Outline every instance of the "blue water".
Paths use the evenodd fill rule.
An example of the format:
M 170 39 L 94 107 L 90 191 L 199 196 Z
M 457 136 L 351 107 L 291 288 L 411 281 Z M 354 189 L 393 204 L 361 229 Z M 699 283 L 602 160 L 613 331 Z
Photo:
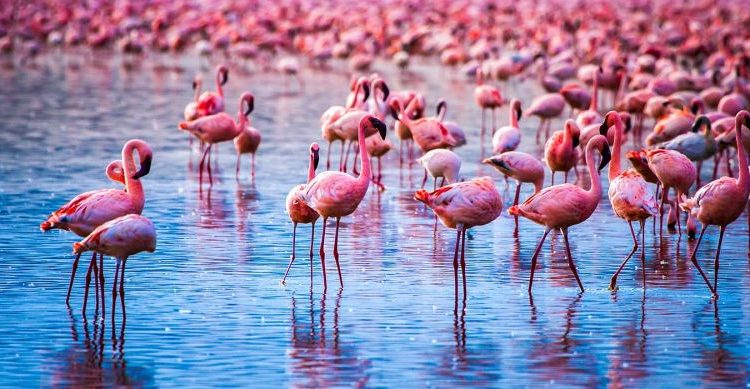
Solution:
M 119 57 L 47 54 L 27 68 L 0 66 L 0 386 L 207 386 L 300 387 L 607 386 L 748 386 L 750 287 L 746 215 L 730 226 L 724 241 L 719 285 L 720 299 L 715 302 L 687 257 L 695 244 L 666 231 L 661 235 L 648 226 L 646 236 L 647 291 L 643 293 L 640 262 L 636 256 L 621 273 L 618 292 L 607 291 L 608 279 L 631 248 L 627 224 L 614 216 L 605 197 L 591 220 L 570 229 L 571 246 L 586 292 L 580 295 L 566 262 L 562 238 L 553 233 L 543 249 L 531 299 L 526 289 L 531 257 L 543 228 L 521 219 L 519 235 L 513 235 L 513 219 L 504 213 L 495 223 L 471 230 L 466 246 L 468 298 L 454 301 L 452 258 L 455 232 L 435 224 L 434 215 L 412 199 L 423 174 L 417 167 L 400 169 L 395 151 L 384 158 L 385 193 L 370 192 L 353 216 L 343 219 L 340 242 L 345 288 L 340 291 L 332 258 L 328 258 L 329 288 L 324 294 L 317 255 L 312 288 L 308 255 L 309 225 L 298 228 L 298 259 L 285 286 L 280 284 L 291 250 L 291 224 L 283 209 L 286 192 L 305 179 L 309 143 L 320 140 L 319 116 L 328 106 L 343 103 L 349 78 L 342 63 L 327 71 L 303 70 L 305 89 L 297 94 L 297 84 L 280 74 L 232 69 L 227 90 L 227 109 L 234 114 L 240 92 L 248 89 L 256 95 L 253 123 L 263 133 L 254 185 L 245 158 L 241 181 L 235 181 L 233 146 L 220 144 L 214 186 L 199 191 L 197 168 L 199 153 L 189 149 L 186 135 L 175 128 L 191 96 L 190 82 L 198 64 L 190 59 L 149 58 L 126 68 Z M 133 137 L 146 140 L 155 149 L 152 173 L 143 179 L 147 197 L 144 214 L 154 222 L 158 236 L 157 252 L 131 257 L 126 275 L 127 323 L 95 316 L 92 296 L 86 321 L 81 313 L 85 264 L 81 263 L 69 310 L 65 303 L 74 234 L 66 232 L 41 233 L 37 227 L 49 213 L 82 191 L 115 186 L 102 174 L 107 163 L 119 157 L 122 144 Z M 479 111 L 472 102 L 473 85 L 436 66 L 417 64 L 412 75 L 398 75 L 389 64 L 375 64 L 393 89 L 413 88 L 425 91 L 430 105 L 443 96 L 449 102 L 449 118 L 463 124 L 470 143 L 456 152 L 463 158 L 462 176 L 493 175 L 508 207 L 514 193 L 493 170 L 480 164 Z M 718 230 L 709 229 L 699 252 L 702 266 L 712 275 Z M 532 83 L 510 83 L 502 91 L 527 103 L 540 90 Z M 542 155 L 532 139 L 537 119 L 524 119 L 523 150 Z M 158 70 L 156 64 L 179 62 L 186 68 L 183 72 Z M 105 258 L 107 297 L 115 261 Z M 204 63 L 204 79 L 214 78 Z M 522 199 L 532 190 L 524 187 Z

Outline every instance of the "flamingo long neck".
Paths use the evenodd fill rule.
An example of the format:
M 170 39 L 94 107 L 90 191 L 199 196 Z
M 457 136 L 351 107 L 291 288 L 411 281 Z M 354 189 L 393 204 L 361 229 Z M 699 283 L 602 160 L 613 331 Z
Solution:
M 616 92 L 615 101 L 619 101 L 620 97 L 626 93 L 627 93 L 627 78 L 624 72 L 620 74 L 620 83 Z
M 194 102 L 198 102 L 200 94 L 201 94 L 202 84 L 199 80 L 197 83 L 196 81 L 196 85 L 194 93 Z
M 589 109 L 592 111 L 598 111 L 598 81 L 599 75 L 597 72 L 594 76 L 593 85 L 593 91 L 592 98 Z
M 128 194 L 134 203 L 140 204 L 141 210 L 145 202 L 145 198 L 142 185 L 139 179 L 133 179 L 132 176 L 138 171 L 133 156 L 133 154 L 137 146 L 131 143 L 128 143 L 122 152 L 122 159 L 124 171 L 125 184 Z
M 614 143 L 612 151 L 612 158 L 609 165 L 608 176 L 610 181 L 612 180 L 621 174 L 621 151 L 623 132 L 622 124 L 620 120 L 615 121 L 615 136 Z
M 353 92 L 354 94 L 353 98 L 350 102 L 349 105 L 345 108 L 352 108 L 358 105 L 359 93 L 359 92 L 361 88 L 361 83 L 358 82 L 355 87 Z
M 224 97 L 223 88 L 222 89 L 221 78 L 221 70 L 218 70 L 216 76 L 216 83 L 217 93 L 222 97 Z
M 402 103 L 399 99 L 397 103 L 399 110 L 399 121 L 400 121 L 407 127 L 411 127 L 411 126 L 413 122 L 411 119 L 411 112 L 408 108 L 411 106 L 411 102 L 406 108 L 404 108 Z
M 598 201 L 601 196 L 602 192 L 602 188 L 599 173 L 596 167 L 593 155 L 596 142 L 591 142 L 587 145 L 586 152 L 586 162 L 590 177 L 591 184 L 591 188 L 587 191 L 590 196 Z
M 741 118 L 736 119 L 736 120 L 736 129 L 735 133 L 737 153 L 739 168 L 739 172 L 738 185 L 745 191 L 745 198 L 747 198 L 750 191 L 750 174 L 748 171 L 748 165 L 746 153 L 742 141 L 742 135 L 741 135 L 743 123 Z
M 441 107 L 440 111 L 438 113 L 437 120 L 441 122 L 443 121 L 447 111 L 447 104 L 443 104 Z
M 511 104 L 510 109 L 510 121 L 511 127 L 518 128 L 519 128 L 518 119 L 516 108 L 515 106 L 514 108 L 514 104 Z
M 366 192 L 371 176 L 371 172 L 370 157 L 366 147 L 365 136 L 365 130 L 364 126 L 360 123 L 358 130 L 358 144 L 361 158 L 360 159 L 361 165 L 360 174 L 357 179 L 360 184 L 364 186 Z
M 308 183 L 313 180 L 315 176 L 314 155 L 311 151 L 309 161 L 308 172 L 307 181 Z

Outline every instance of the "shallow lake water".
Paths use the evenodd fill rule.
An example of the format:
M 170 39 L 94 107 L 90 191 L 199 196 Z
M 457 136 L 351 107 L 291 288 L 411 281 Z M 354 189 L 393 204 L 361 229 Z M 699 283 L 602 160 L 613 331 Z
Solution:
M 714 300 L 687 256 L 695 243 L 666 231 L 654 234 L 650 221 L 646 233 L 647 291 L 643 292 L 640 262 L 636 256 L 621 273 L 618 292 L 607 290 L 609 278 L 633 245 L 627 224 L 613 214 L 605 194 L 594 216 L 570 230 L 572 253 L 587 291 L 581 294 L 567 265 L 562 237 L 553 233 L 544 245 L 531 299 L 526 290 L 532 253 L 544 229 L 522 218 L 518 235 L 513 235 L 513 218 L 505 213 L 492 224 L 472 229 L 466 242 L 468 298 L 454 302 L 452 257 L 455 233 L 436 223 L 433 214 L 411 198 L 423 178 L 418 166 L 399 168 L 397 150 L 384 157 L 384 193 L 371 190 L 354 215 L 343 219 L 339 246 L 345 286 L 341 291 L 331 256 L 328 260 L 329 287 L 324 294 L 317 253 L 311 287 L 308 253 L 309 226 L 298 227 L 297 261 L 285 286 L 280 284 L 290 256 L 292 227 L 283 205 L 289 188 L 305 181 L 308 144 L 320 140 L 319 116 L 328 106 L 344 102 L 349 77 L 338 64 L 330 71 L 303 69 L 304 89 L 297 94 L 297 82 L 277 73 L 231 69 L 227 89 L 227 110 L 234 115 L 239 94 L 246 89 L 255 94 L 254 126 L 263 132 L 254 184 L 249 177 L 249 158 L 244 159 L 241 180 L 235 181 L 233 145 L 220 144 L 213 187 L 198 190 L 198 150 L 189 150 L 187 136 L 175 128 L 192 96 L 190 82 L 199 65 L 183 57 L 184 71 L 161 70 L 155 66 L 175 59 L 145 59 L 126 69 L 119 58 L 48 53 L 26 68 L 2 66 L 0 73 L 0 386 L 67 386 L 128 384 L 134 386 L 356 386 L 367 387 L 540 386 L 747 386 L 750 362 L 750 288 L 747 220 L 744 215 L 728 228 L 723 247 L 718 302 Z M 147 198 L 144 214 L 154 222 L 158 236 L 157 252 L 131 257 L 126 275 L 127 322 L 103 320 L 90 309 L 87 320 L 81 315 L 85 262 L 80 266 L 69 309 L 65 303 L 75 235 L 68 232 L 41 233 L 38 227 L 48 214 L 82 191 L 114 186 L 103 174 L 107 162 L 119 158 L 122 145 L 131 137 L 146 140 L 155 151 L 151 173 L 143 179 Z M 456 150 L 463 160 L 461 177 L 493 175 L 508 207 L 513 195 L 495 171 L 479 163 L 483 151 L 479 140 L 480 114 L 472 98 L 473 85 L 451 71 L 424 64 L 415 66 L 411 75 L 399 75 L 388 64 L 375 64 L 393 90 L 409 88 L 424 90 L 431 108 L 441 96 L 449 102 L 448 118 L 462 124 L 469 144 Z M 712 277 L 718 229 L 709 229 L 699 252 L 701 263 Z M 541 89 L 530 81 L 503 85 L 503 93 L 528 103 Z M 533 140 L 537 119 L 523 119 L 523 150 L 542 155 Z M 105 258 L 108 292 L 115 261 Z M 204 78 L 213 90 L 213 69 L 203 65 Z M 531 187 L 523 187 L 522 198 L 529 196 Z M 498 120 L 508 120 L 504 108 Z M 327 146 L 322 144 L 322 168 Z

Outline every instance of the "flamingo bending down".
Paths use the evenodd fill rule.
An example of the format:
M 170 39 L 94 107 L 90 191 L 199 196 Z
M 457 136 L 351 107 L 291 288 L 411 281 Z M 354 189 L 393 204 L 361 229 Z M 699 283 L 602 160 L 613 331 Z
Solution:
M 413 120 L 408 116 L 409 110 L 405 110 L 400 100 L 394 100 L 395 109 L 392 113 L 395 119 L 399 121 L 409 128 L 414 141 L 420 149 L 424 152 L 439 148 L 447 148 L 456 146 L 457 142 L 444 125 L 436 118 L 427 117 Z
M 598 135 L 589 141 L 586 150 L 586 161 L 591 181 L 591 187 L 588 191 L 571 184 L 562 184 L 549 187 L 532 196 L 523 203 L 512 207 L 508 211 L 511 215 L 523 217 L 547 227 L 533 255 L 528 290 L 531 293 L 535 268 L 540 250 L 547 236 L 552 229 L 558 229 L 562 232 L 566 247 L 568 263 L 581 290 L 585 291 L 572 258 L 568 238 L 568 228 L 587 220 L 593 213 L 597 207 L 602 193 L 599 171 L 608 163 L 611 157 L 609 146 L 604 136 Z M 602 159 L 598 169 L 595 167 L 593 155 L 595 148 L 600 152 Z
M 225 65 L 221 65 L 217 68 L 216 75 L 216 92 L 207 91 L 202 93 L 198 99 L 197 106 L 198 117 L 212 115 L 224 112 L 225 107 L 224 94 L 222 86 L 225 85 L 228 80 L 228 70 Z
M 334 241 L 334 257 L 337 267 L 341 287 L 343 288 L 343 281 L 340 268 L 338 250 L 338 232 L 341 217 L 348 216 L 355 211 L 367 192 L 372 175 L 369 155 L 365 143 L 365 133 L 374 130 L 380 133 L 381 138 L 385 139 L 387 128 L 383 122 L 371 115 L 366 115 L 360 121 L 358 131 L 358 144 L 361 155 L 361 171 L 357 178 L 342 172 L 326 171 L 317 176 L 307 184 L 306 188 L 301 197 L 306 204 L 318 212 L 323 218 L 323 228 L 320 247 L 320 254 L 323 273 L 324 289 L 327 289 L 325 266 L 325 253 L 324 249 L 327 218 L 333 217 L 336 219 L 336 229 Z
M 564 182 L 567 182 L 568 175 L 569 171 L 575 167 L 578 156 L 576 148 L 578 146 L 580 131 L 573 120 L 569 119 L 565 122 L 564 131 L 555 131 L 545 144 L 545 161 L 549 167 L 552 175 L 550 184 L 554 185 L 554 175 L 556 171 L 563 171 L 565 174 Z
M 91 251 L 116 258 L 116 267 L 112 292 L 112 318 L 114 322 L 115 307 L 118 291 L 118 276 L 119 278 L 119 292 L 124 318 L 125 314 L 124 275 L 126 262 L 129 257 L 144 251 L 154 252 L 156 248 L 156 234 L 153 223 L 147 218 L 137 214 L 129 214 L 112 220 L 99 226 L 88 236 L 80 242 L 74 243 L 73 248 L 75 254 L 80 255 L 86 251 Z
M 698 190 L 693 198 L 684 200 L 682 206 L 687 211 L 694 215 L 703 224 L 698 241 L 691 255 L 691 261 L 698 270 L 711 291 L 714 298 L 718 298 L 718 282 L 719 258 L 724 234 L 726 227 L 738 218 L 745 208 L 750 194 L 750 175 L 748 168 L 746 153 L 742 145 L 741 132 L 742 124 L 750 128 L 750 113 L 742 109 L 735 117 L 737 155 L 739 167 L 739 175 L 737 179 L 729 177 L 722 177 L 709 183 Z M 716 225 L 720 227 L 720 233 L 718 246 L 714 262 L 714 285 L 712 286 L 697 261 L 696 255 L 706 229 L 710 225 Z
M 631 251 L 611 278 L 609 288 L 615 290 L 618 275 L 638 248 L 638 240 L 632 226 L 633 221 L 638 221 L 640 225 L 641 243 L 641 262 L 643 274 L 643 285 L 645 290 L 646 284 L 645 255 L 645 220 L 649 217 L 656 215 L 658 209 L 655 197 L 644 178 L 634 169 L 621 171 L 621 153 L 624 128 L 620 115 L 614 111 L 610 111 L 605 116 L 601 131 L 605 131 L 610 127 L 615 126 L 615 136 L 612 156 L 608 174 L 610 182 L 608 194 L 613 210 L 617 216 L 628 222 L 634 244 Z
M 689 194 L 689 189 L 696 180 L 696 169 L 692 162 L 684 155 L 677 151 L 661 149 L 647 151 L 648 165 L 657 177 L 661 185 L 662 189 L 660 209 L 660 231 L 663 223 L 663 207 L 668 197 L 669 189 L 674 188 L 676 192 L 676 206 L 672 208 L 676 214 L 678 233 L 680 237 L 682 234 L 679 207 L 680 209 L 680 196 Z
M 253 100 L 253 94 L 246 92 L 241 95 L 237 122 L 229 115 L 223 112 L 214 115 L 204 116 L 192 121 L 184 121 L 179 124 L 180 129 L 187 131 L 193 134 L 208 145 L 204 152 L 200 162 L 199 171 L 199 180 L 202 184 L 203 167 L 207 156 L 208 156 L 208 170 L 209 180 L 212 185 L 210 154 L 213 144 L 232 140 L 242 132 L 246 124 L 246 116 L 250 114 L 254 106 Z
M 236 173 L 236 177 L 239 178 L 240 162 L 240 158 L 242 154 L 251 154 L 251 176 L 254 180 L 255 174 L 255 155 L 261 141 L 261 134 L 256 128 L 252 127 L 248 115 L 254 110 L 254 96 L 250 93 L 247 101 L 248 109 L 244 115 L 239 115 L 239 125 L 241 132 L 234 139 L 234 144 L 237 154 Z
M 281 282 L 284 284 L 289 271 L 295 259 L 296 230 L 298 223 L 307 224 L 311 224 L 310 264 L 311 272 L 311 281 L 312 283 L 313 263 L 313 253 L 315 224 L 320 215 L 303 201 L 302 195 L 306 189 L 306 184 L 301 184 L 294 187 L 288 194 L 286 200 L 286 209 L 289 216 L 293 223 L 293 232 L 292 253 L 290 261 L 284 276 Z M 307 182 L 309 184 L 312 179 L 315 178 L 315 172 L 317 168 L 319 159 L 319 147 L 317 143 L 312 143 L 310 147 Z
M 424 187 L 428 174 L 434 178 L 433 192 L 436 189 L 438 176 L 442 178 L 441 187 L 446 183 L 455 183 L 458 177 L 461 165 L 461 158 L 451 150 L 443 149 L 435 149 L 426 153 L 417 160 L 425 169 L 425 175 L 421 186 Z
M 518 205 L 520 193 L 521 183 L 532 183 L 535 187 L 534 194 L 538 193 L 542 188 L 544 180 L 544 165 L 535 157 L 527 153 L 516 151 L 509 151 L 484 160 L 483 163 L 491 165 L 506 177 L 510 177 L 516 180 L 516 190 L 513 205 Z M 516 232 L 518 227 L 518 217 L 514 216 Z
M 108 176 L 113 179 L 118 180 L 121 167 L 125 189 L 108 189 L 86 192 L 77 196 L 69 202 L 51 214 L 40 226 L 41 231 L 56 229 L 71 231 L 82 237 L 86 237 L 99 226 L 106 222 L 127 214 L 138 214 L 142 212 L 145 202 L 145 197 L 140 178 L 149 173 L 152 159 L 152 152 L 148 144 L 141 140 L 134 139 L 127 142 L 122 149 L 122 167 L 112 163 L 108 166 Z M 68 305 L 72 286 L 80 257 L 79 254 L 74 260 L 66 300 Z M 141 169 L 137 169 L 132 155 L 137 150 Z M 92 257 L 89 273 L 94 265 L 95 257 Z M 100 273 L 99 278 L 103 289 L 103 273 Z M 87 300 L 87 292 L 84 298 L 84 313 Z M 85 290 L 88 292 L 88 284 Z
M 522 115 L 521 102 L 517 99 L 512 99 L 510 103 L 510 110 L 509 114 L 510 120 L 510 125 L 499 128 L 494 134 L 492 139 L 493 153 L 498 154 L 516 150 L 521 141 L 521 132 L 519 126 L 519 121 Z
M 446 227 L 456 229 L 456 241 L 453 264 L 454 272 L 454 291 L 457 299 L 458 293 L 458 256 L 459 244 L 461 248 L 461 265 L 464 297 L 466 294 L 466 282 L 465 245 L 466 231 L 470 228 L 487 224 L 496 219 L 502 213 L 502 199 L 491 177 L 480 177 L 469 181 L 459 182 L 442 187 L 430 193 L 423 189 L 418 190 L 415 194 L 414 198 L 432 209 Z

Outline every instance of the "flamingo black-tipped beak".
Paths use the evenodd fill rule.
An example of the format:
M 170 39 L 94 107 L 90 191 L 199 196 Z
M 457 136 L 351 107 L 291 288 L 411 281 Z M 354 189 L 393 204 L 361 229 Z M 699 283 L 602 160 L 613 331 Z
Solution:
M 606 118 L 603 123 L 600 125 L 599 132 L 600 135 L 607 136 L 609 127 L 607 124 Z
M 386 83 L 383 81 L 381 84 L 383 95 L 383 100 L 386 101 L 390 93 L 389 89 Z
M 222 86 L 226 84 L 228 81 L 228 71 L 223 71 L 222 73 L 222 77 L 221 84 Z
M 139 171 L 135 173 L 132 177 L 134 179 L 138 179 L 148 174 L 150 171 L 152 160 L 152 156 L 150 155 L 146 155 L 144 159 L 143 159 L 141 163 L 141 167 Z
M 572 139 L 573 148 L 578 147 L 580 143 L 580 136 L 578 135 L 574 135 Z
M 519 105 L 516 110 L 516 114 L 517 120 L 520 120 L 522 116 L 523 112 L 521 107 Z
M 602 159 L 598 169 L 600 171 L 608 164 L 611 159 L 611 153 L 609 145 L 605 143 L 601 152 Z
M 745 127 L 749 128 L 750 130 L 750 116 L 746 116 L 744 122 Z
M 194 91 L 197 87 L 197 82 L 193 81 L 192 84 L 192 88 Z
M 440 115 L 441 111 L 446 108 L 446 104 L 445 100 L 441 99 L 437 104 L 436 115 Z
M 391 106 L 390 112 L 392 117 L 396 120 L 399 120 L 399 114 L 397 110 L 397 107 Z
M 313 150 L 313 158 L 314 170 L 317 170 L 319 162 L 319 151 L 317 150 Z
M 370 93 L 370 88 L 368 83 L 362 83 L 362 87 L 364 95 L 363 102 L 368 100 Z
M 625 121 L 625 133 L 629 133 L 632 128 L 632 120 L 630 116 L 628 116 Z
M 251 113 L 254 109 L 254 98 L 252 95 L 246 100 L 247 104 L 247 109 L 245 113 L 245 116 L 247 116 L 251 114 Z
M 374 117 L 370 117 L 369 119 L 371 123 L 378 131 L 382 139 L 384 140 L 386 139 L 387 129 L 386 125 L 380 120 Z

